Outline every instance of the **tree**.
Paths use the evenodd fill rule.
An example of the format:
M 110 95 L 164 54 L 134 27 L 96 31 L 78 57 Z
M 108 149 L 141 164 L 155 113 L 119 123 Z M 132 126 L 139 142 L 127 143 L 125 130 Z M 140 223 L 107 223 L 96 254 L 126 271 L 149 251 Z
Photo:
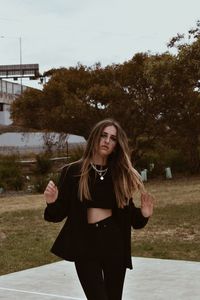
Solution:
M 174 103 L 174 109 L 168 116 L 172 122 L 175 132 L 180 138 L 180 145 L 188 158 L 190 168 L 193 173 L 199 172 L 200 168 L 199 140 L 200 132 L 200 57 L 200 23 L 198 20 L 196 28 L 188 31 L 187 38 L 183 34 L 173 38 L 169 43 L 169 47 L 176 47 L 178 51 L 176 58 L 176 62 L 174 66 L 175 74 L 173 83 L 174 89 L 174 94 L 179 94 L 180 96 L 178 102 Z M 176 106 L 177 114 L 174 113 Z
M 101 118 L 101 110 L 94 106 L 93 101 L 88 92 L 91 85 L 90 70 L 80 64 L 75 68 L 70 68 L 68 69 L 62 68 L 52 72 L 52 76 L 45 86 L 43 91 L 32 90 L 28 90 L 21 95 L 13 104 L 11 110 L 11 115 L 15 123 L 27 127 L 43 130 L 52 130 L 58 132 L 72 133 L 87 136 L 91 126 L 95 121 Z
M 40 90 L 32 89 L 31 88 L 25 90 L 22 95 L 18 96 L 18 98 L 12 103 L 11 110 L 11 118 L 12 118 L 15 125 L 21 126 L 27 129 L 27 128 L 31 128 L 40 129 L 41 127 L 41 115 L 40 102 L 41 104 L 43 98 L 43 94 Z
M 177 54 L 173 55 L 168 52 L 162 54 L 138 53 L 134 55 L 132 59 L 122 64 L 115 64 L 102 68 L 100 64 L 96 64 L 90 68 L 79 64 L 77 67 L 53 69 L 46 72 L 51 76 L 43 91 L 28 90 L 13 103 L 12 114 L 14 121 L 27 127 L 33 127 L 37 129 L 79 134 L 87 138 L 91 126 L 102 118 L 113 117 L 119 121 L 128 134 L 132 148 L 134 161 L 140 160 L 143 154 L 150 150 L 155 150 L 159 143 L 184 151 L 192 171 L 196 172 L 200 170 L 199 145 L 200 119 L 200 98 L 199 94 L 200 84 L 200 24 L 198 23 L 196 28 L 189 31 L 187 43 L 180 33 L 169 42 L 169 47 L 177 47 Z

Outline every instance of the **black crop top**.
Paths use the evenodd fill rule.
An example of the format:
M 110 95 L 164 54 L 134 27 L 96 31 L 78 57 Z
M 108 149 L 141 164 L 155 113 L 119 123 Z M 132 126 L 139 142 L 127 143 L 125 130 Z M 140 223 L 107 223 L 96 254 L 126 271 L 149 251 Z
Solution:
M 89 208 L 99 208 L 112 209 L 117 206 L 113 183 L 112 178 L 111 172 L 108 167 L 108 169 L 107 173 L 105 175 L 103 180 L 101 180 L 99 175 L 97 173 L 92 167 L 89 172 L 89 187 L 91 195 L 91 200 L 85 200 L 86 206 Z M 99 169 L 100 169 L 100 166 L 95 166 Z

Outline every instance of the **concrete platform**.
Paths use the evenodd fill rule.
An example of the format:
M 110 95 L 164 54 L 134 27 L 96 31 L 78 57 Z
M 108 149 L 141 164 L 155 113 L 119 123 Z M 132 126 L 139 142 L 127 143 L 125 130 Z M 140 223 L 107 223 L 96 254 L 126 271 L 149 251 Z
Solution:
M 200 262 L 155 259 L 132 257 L 134 269 L 127 272 L 124 289 L 123 300 L 200 300 Z M 7 300 L 56 300 L 67 299 L 70 300 L 81 300 L 86 299 L 78 280 L 73 263 L 63 261 L 6 275 L 0 276 L 0 300 Z

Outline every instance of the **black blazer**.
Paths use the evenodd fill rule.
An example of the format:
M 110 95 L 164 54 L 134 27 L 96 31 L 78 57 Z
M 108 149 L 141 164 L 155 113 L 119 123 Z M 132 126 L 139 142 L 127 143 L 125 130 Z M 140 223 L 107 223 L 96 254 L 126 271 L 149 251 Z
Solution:
M 53 203 L 47 205 L 44 212 L 44 219 L 51 222 L 59 222 L 67 217 L 66 221 L 54 243 L 51 249 L 51 252 L 65 260 L 74 261 L 80 258 L 89 258 L 89 253 L 87 247 L 88 244 L 86 231 L 87 229 L 87 208 L 85 204 L 78 199 L 78 187 L 81 165 L 80 161 L 64 167 L 62 170 L 58 186 L 59 191 L 57 200 Z M 148 223 L 148 218 L 145 218 L 142 214 L 140 208 L 135 207 L 135 206 L 131 200 L 129 204 L 122 209 L 117 207 L 113 209 L 113 217 L 119 226 L 123 234 L 124 245 L 125 249 L 125 257 L 126 267 L 132 269 L 131 252 L 131 226 L 135 229 L 143 228 Z

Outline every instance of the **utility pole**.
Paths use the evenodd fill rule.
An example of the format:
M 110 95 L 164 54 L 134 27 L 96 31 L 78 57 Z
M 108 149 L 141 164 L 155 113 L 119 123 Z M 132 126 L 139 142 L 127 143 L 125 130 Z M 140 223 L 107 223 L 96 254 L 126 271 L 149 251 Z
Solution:
M 20 56 L 20 71 L 21 75 L 20 79 L 21 89 L 21 95 L 23 91 L 22 78 L 23 74 L 22 73 L 22 40 L 20 36 L 19 38 L 19 42 Z

